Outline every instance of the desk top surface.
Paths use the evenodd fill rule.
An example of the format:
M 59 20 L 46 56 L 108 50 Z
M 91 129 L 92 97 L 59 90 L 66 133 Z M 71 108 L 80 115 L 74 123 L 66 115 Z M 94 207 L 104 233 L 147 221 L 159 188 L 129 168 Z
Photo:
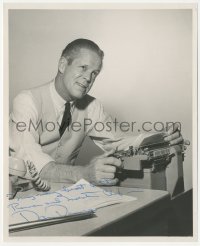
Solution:
M 93 232 L 97 231 L 102 228 L 106 225 L 113 223 L 122 219 L 131 214 L 137 213 L 146 207 L 161 200 L 164 202 L 170 198 L 168 191 L 156 190 L 150 190 L 138 188 L 114 187 L 101 187 L 107 190 L 111 190 L 114 192 L 131 196 L 137 197 L 137 200 L 130 202 L 112 205 L 110 206 L 98 209 L 95 216 L 91 218 L 83 220 L 63 223 L 59 224 L 52 225 L 11 233 L 10 235 L 11 237 L 20 236 L 77 236 L 88 235 Z M 19 193 L 17 197 L 24 197 L 31 194 L 36 194 L 37 192 L 33 190 L 28 191 Z M 52 186 L 54 191 L 59 189 L 64 185 L 60 183 L 54 183 Z

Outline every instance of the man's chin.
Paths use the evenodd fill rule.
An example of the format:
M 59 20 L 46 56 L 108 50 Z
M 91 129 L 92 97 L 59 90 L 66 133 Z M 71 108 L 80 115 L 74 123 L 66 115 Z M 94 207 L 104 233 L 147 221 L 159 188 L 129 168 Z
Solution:
M 77 93 L 73 95 L 73 100 L 83 99 L 82 98 L 88 93 Z

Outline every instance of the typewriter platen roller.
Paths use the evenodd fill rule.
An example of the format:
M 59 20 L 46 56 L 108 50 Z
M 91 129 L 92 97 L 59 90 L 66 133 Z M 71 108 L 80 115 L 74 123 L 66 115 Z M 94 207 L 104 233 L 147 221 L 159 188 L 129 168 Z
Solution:
M 170 193 L 172 197 L 184 191 L 183 166 L 184 157 L 185 145 L 189 145 L 189 140 L 177 145 L 170 146 L 169 142 L 164 141 L 165 133 L 154 133 L 150 135 L 144 134 L 143 140 L 138 148 L 135 148 L 131 145 L 128 150 L 124 151 L 117 151 L 113 154 L 116 158 L 120 158 L 123 162 L 123 168 L 118 170 L 116 176 L 119 180 L 119 186 L 132 187 L 145 188 L 149 189 L 166 190 Z

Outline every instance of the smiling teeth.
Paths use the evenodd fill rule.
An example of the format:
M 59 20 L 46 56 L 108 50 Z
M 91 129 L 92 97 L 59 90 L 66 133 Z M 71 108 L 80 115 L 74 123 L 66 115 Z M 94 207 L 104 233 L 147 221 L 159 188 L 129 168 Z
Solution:
M 85 86 L 79 83 L 78 82 L 79 86 L 81 86 L 83 88 L 87 88 Z

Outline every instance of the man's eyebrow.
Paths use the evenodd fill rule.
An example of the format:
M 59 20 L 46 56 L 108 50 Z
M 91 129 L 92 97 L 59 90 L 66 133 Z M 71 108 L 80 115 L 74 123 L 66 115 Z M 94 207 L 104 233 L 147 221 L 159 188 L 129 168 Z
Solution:
M 81 64 L 78 66 L 82 67 L 83 66 L 88 67 L 88 65 L 86 64 Z

